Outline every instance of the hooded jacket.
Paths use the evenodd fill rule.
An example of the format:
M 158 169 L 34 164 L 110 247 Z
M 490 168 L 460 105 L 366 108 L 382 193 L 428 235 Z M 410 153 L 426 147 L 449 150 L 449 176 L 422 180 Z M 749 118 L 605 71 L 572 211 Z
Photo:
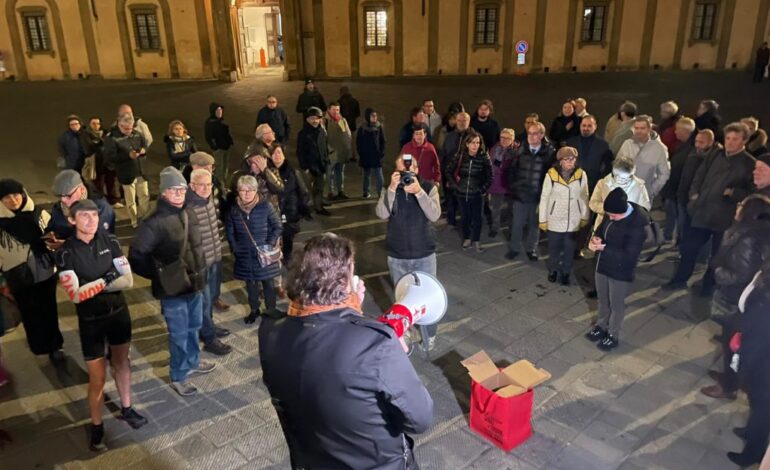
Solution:
M 359 165 L 364 168 L 380 168 L 385 155 L 386 141 L 382 125 L 378 121 L 374 126 L 370 122 L 370 117 L 374 110 L 368 107 L 364 114 L 365 122 L 362 126 L 358 128 L 356 143 L 357 151 L 359 158 Z
M 25 223 L 13 212 L 8 209 L 4 204 L 0 203 L 0 272 L 5 273 L 11 270 L 27 263 L 28 256 L 31 248 L 35 252 L 44 252 L 45 248 L 42 242 L 36 237 L 37 247 L 31 247 L 31 244 L 23 242 L 11 234 L 13 224 Z M 27 213 L 32 213 L 34 219 L 37 224 L 37 228 L 31 227 L 28 229 L 33 232 L 37 230 L 40 236 L 44 234 L 44 230 L 50 219 L 50 215 L 44 210 L 36 207 L 32 199 L 25 190 L 24 195 L 26 200 L 23 205 L 20 212 Z
M 595 230 L 602 223 L 604 214 L 603 203 L 605 199 L 611 191 L 620 186 L 626 192 L 627 198 L 629 203 L 634 203 L 649 211 L 651 207 L 651 201 L 646 190 L 644 183 L 640 178 L 633 176 L 624 184 L 620 184 L 616 179 L 612 173 L 611 173 L 599 181 L 591 196 L 589 206 L 592 211 L 598 215 L 594 224 Z
M 320 124 L 315 128 L 305 120 L 303 128 L 298 134 L 297 141 L 297 156 L 300 164 L 300 168 L 304 171 L 309 171 L 311 175 L 316 176 L 326 173 L 326 169 L 330 165 L 328 141 L 326 130 Z
M 611 140 L 608 140 L 609 148 L 616 157 L 622 145 L 629 139 L 633 138 L 633 126 L 634 120 L 630 119 L 620 123 L 617 128 Z
M 650 139 L 645 143 L 640 143 L 634 138 L 629 139 L 624 142 L 617 154 L 616 158 L 623 156 L 629 157 L 634 160 L 636 169 L 635 175 L 644 181 L 650 199 L 653 200 L 667 182 L 670 176 L 670 165 L 668 159 L 668 151 L 665 145 L 661 142 L 657 133 L 651 130 Z
M 65 169 L 72 169 L 78 172 L 82 170 L 85 161 L 86 153 L 82 144 L 82 130 L 74 133 L 70 128 L 62 134 L 58 140 L 58 147 L 59 155 L 64 158 L 65 164 Z
M 636 204 L 629 202 L 633 210 L 629 215 L 622 219 L 614 221 L 606 217 L 594 234 L 601 239 L 606 246 L 603 250 L 597 253 L 597 267 L 595 271 L 612 279 L 624 282 L 632 282 L 635 277 L 635 271 L 646 237 L 645 227 L 649 225 L 650 219 L 647 210 Z
M 191 136 L 186 135 L 181 138 L 175 136 L 165 135 L 164 138 L 164 142 L 166 146 L 166 150 L 170 160 L 171 165 L 180 170 L 184 169 L 185 166 L 189 164 L 190 155 L 198 151 L 195 141 Z
M 213 151 L 220 150 L 226 150 L 233 146 L 233 140 L 230 133 L 229 125 L 221 118 L 216 118 L 216 110 L 221 107 L 224 111 L 224 106 L 214 102 L 210 104 L 209 109 L 210 114 L 205 123 L 205 139 L 209 146 Z
M 256 121 L 255 128 L 262 124 L 268 124 L 275 134 L 275 137 L 277 141 L 282 143 L 289 139 L 290 126 L 287 114 L 280 105 L 273 109 L 265 106 L 259 110 Z
M 299 95 L 296 107 L 296 112 L 302 114 L 304 116 L 306 111 L 311 107 L 318 107 L 324 114 L 327 110 L 327 106 L 323 97 L 319 91 L 315 90 L 311 92 L 306 89 Z
M 259 353 L 265 384 L 270 394 L 286 438 L 294 467 L 312 469 L 355 469 L 402 470 L 406 468 L 404 456 L 408 448 L 406 433 L 421 433 L 427 431 L 433 420 L 433 401 L 390 327 L 363 316 L 351 308 L 332 308 L 326 311 L 306 316 L 291 316 L 276 320 L 264 320 L 259 329 Z
M 563 233 L 577 231 L 588 223 L 589 212 L 588 201 L 589 197 L 587 175 L 581 168 L 576 168 L 566 182 L 557 168 L 553 166 L 545 175 L 539 206 L 539 223 L 541 227 L 548 231 Z

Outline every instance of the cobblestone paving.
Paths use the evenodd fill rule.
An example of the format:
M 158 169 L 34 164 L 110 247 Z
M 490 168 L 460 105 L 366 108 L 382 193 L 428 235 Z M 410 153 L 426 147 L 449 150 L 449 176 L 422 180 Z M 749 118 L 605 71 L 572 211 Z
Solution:
M 428 357 L 416 352 L 411 359 L 434 400 L 434 426 L 416 439 L 418 462 L 425 469 L 733 469 L 724 452 L 740 450 L 742 443 L 729 430 L 744 423 L 746 411 L 745 395 L 733 402 L 708 399 L 697 390 L 710 382 L 706 371 L 717 363 L 716 325 L 707 320 L 708 302 L 688 292 L 669 294 L 658 289 L 674 269 L 673 249 L 640 268 L 623 330 L 621 348 L 606 355 L 582 338 L 596 314 L 596 304 L 583 296 L 590 265 L 579 266 L 578 286 L 563 287 L 548 283 L 543 262 L 504 261 L 505 239 L 481 238 L 487 250 L 481 254 L 461 251 L 457 233 L 439 224 L 439 278 L 447 289 L 450 307 L 440 327 L 437 348 Z M 36 358 L 27 351 L 21 328 L 2 338 L 3 355 L 13 375 L 13 384 L 0 391 L 0 428 L 13 436 L 14 442 L 0 450 L 0 468 L 174 469 L 289 468 L 287 450 L 264 384 L 259 361 L 256 327 L 243 325 L 245 295 L 238 281 L 227 281 L 223 297 L 235 306 L 228 312 L 215 315 L 219 324 L 234 331 L 225 341 L 235 349 L 228 357 L 212 359 L 219 364 L 214 373 L 193 380 L 203 393 L 183 399 L 169 389 L 166 327 L 145 281 L 140 278 L 128 295 L 133 319 L 133 362 L 135 403 L 151 422 L 136 432 L 108 413 L 105 422 L 109 452 L 94 455 L 86 447 L 86 374 L 80 351 L 74 308 L 61 297 L 60 316 L 68 360 L 65 369 L 54 369 L 45 358 Z M 24 96 L 55 97 L 50 104 L 64 115 L 77 108 L 112 110 L 119 102 L 129 101 L 144 112 L 159 139 L 172 106 L 178 106 L 182 116 L 198 116 L 212 95 L 225 93 L 232 102 L 230 114 L 250 123 L 258 98 L 274 87 L 291 108 L 298 85 L 267 79 L 230 85 L 214 83 L 164 83 L 94 84 L 92 94 L 80 84 L 0 84 L 0 97 L 18 105 L 21 122 L 38 112 L 22 106 Z M 535 391 L 532 439 L 506 454 L 468 429 L 470 382 L 459 361 L 483 348 L 501 365 L 526 357 L 552 373 L 553 378 Z M 374 217 L 374 201 L 352 200 L 332 207 L 333 216 L 304 224 L 299 240 L 328 229 L 355 239 L 359 253 L 359 270 L 368 284 L 367 314 L 374 316 L 392 302 L 384 251 L 384 224 Z M 54 171 L 40 165 L 49 146 L 34 142 L 26 146 L 10 143 L 19 166 L 14 174 L 25 175 L 42 198 Z M 666 88 L 687 89 L 686 81 L 699 76 L 713 84 L 741 77 L 737 74 L 660 75 L 667 85 L 630 93 L 653 104 L 669 98 Z M 404 93 L 418 98 L 437 87 L 441 109 L 450 98 L 446 83 L 414 79 Z M 387 107 L 385 96 L 398 96 L 396 81 L 353 84 L 372 93 Z M 604 91 L 594 107 L 610 111 L 624 95 L 620 73 L 615 80 L 616 92 Z M 360 179 L 349 164 L 348 194 L 359 195 Z M 520 79 L 536 88 L 538 81 L 564 82 L 573 76 Z M 126 246 L 132 236 L 122 213 L 118 234 Z M 13 128 L 25 135 L 17 122 L 0 131 L 1 138 L 9 142 Z M 46 112 L 39 119 L 49 127 L 62 120 Z M 489 93 L 500 94 L 505 82 L 492 79 Z M 591 77 L 575 76 L 590 90 L 583 93 L 590 99 Z M 740 95 L 741 111 L 750 112 L 748 97 Z M 481 92 L 476 90 L 461 97 L 471 103 Z M 107 387 L 108 398 L 118 398 L 112 382 Z M 11 163 L 7 160 L 0 164 L 4 175 Z M 548 99 L 558 106 L 559 97 Z

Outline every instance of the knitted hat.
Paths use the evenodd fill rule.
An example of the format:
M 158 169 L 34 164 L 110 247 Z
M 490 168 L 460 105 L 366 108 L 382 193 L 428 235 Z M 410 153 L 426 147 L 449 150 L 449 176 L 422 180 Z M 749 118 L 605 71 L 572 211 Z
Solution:
M 756 158 L 756 160 L 770 166 L 770 153 L 764 153 Z
M 190 155 L 190 164 L 197 166 L 203 166 L 212 165 L 216 163 L 214 157 L 207 153 L 202 151 L 198 151 Z
M 181 172 L 172 166 L 168 166 L 160 172 L 160 179 L 159 190 L 161 193 L 167 189 L 175 187 L 183 187 L 187 186 L 187 183 Z
M 306 110 L 305 114 L 305 118 L 311 117 L 312 116 L 321 118 L 322 116 L 323 118 L 323 113 L 321 109 L 317 107 L 313 106 L 311 106 Z
M 78 211 L 98 211 L 98 207 L 94 201 L 90 199 L 83 199 L 78 201 L 77 201 L 70 206 L 69 210 L 70 216 L 74 217 Z
M 68 195 L 79 185 L 83 183 L 81 176 L 77 171 L 70 169 L 63 170 L 56 175 L 53 185 L 53 193 L 60 196 Z
M 16 180 L 8 178 L 3 178 L 5 179 L 0 179 L 0 199 L 10 194 L 24 194 L 24 188 L 22 183 Z
M 628 202 L 626 192 L 621 188 L 616 188 L 610 192 L 604 201 L 603 206 L 605 213 L 612 214 L 624 214 L 628 209 Z
M 572 147 L 566 146 L 561 148 L 557 152 L 556 156 L 559 161 L 565 158 L 569 157 L 578 158 L 578 150 Z

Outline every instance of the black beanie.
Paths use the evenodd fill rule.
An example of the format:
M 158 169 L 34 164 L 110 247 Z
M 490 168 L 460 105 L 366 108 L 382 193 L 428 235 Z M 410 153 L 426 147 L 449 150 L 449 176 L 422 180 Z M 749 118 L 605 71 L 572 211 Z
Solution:
M 22 183 L 16 180 L 12 179 L 0 179 L 0 199 L 10 194 L 20 194 L 24 195 L 24 187 Z
M 628 203 L 627 196 L 624 190 L 618 187 L 611 191 L 605 199 L 603 205 L 604 213 L 617 214 L 625 214 L 628 209 Z

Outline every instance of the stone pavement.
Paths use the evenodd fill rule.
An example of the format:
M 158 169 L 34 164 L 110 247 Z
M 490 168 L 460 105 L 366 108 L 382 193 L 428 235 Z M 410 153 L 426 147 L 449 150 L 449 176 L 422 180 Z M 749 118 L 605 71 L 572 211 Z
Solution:
M 742 442 L 729 431 L 744 422 L 747 408 L 744 395 L 734 402 L 711 400 L 697 391 L 711 382 L 705 373 L 718 362 L 712 336 L 718 328 L 706 319 L 709 303 L 687 292 L 671 294 L 657 290 L 673 271 L 673 250 L 640 268 L 618 351 L 606 355 L 582 338 L 596 314 L 596 303 L 585 299 L 582 291 L 591 268 L 581 267 L 580 285 L 566 288 L 547 283 L 543 262 L 503 261 L 504 239 L 481 238 L 487 249 L 483 254 L 460 251 L 458 234 L 439 225 L 439 277 L 447 290 L 451 307 L 440 327 L 437 348 L 428 358 L 416 352 L 411 359 L 434 399 L 435 426 L 416 438 L 418 462 L 426 469 L 733 469 L 724 452 L 741 450 Z M 223 296 L 236 306 L 216 319 L 235 333 L 225 341 L 235 349 L 212 374 L 194 379 L 203 393 L 184 400 L 168 388 L 168 357 L 165 325 L 145 281 L 139 278 L 129 293 L 134 331 L 132 354 L 136 406 L 151 419 L 149 424 L 136 432 L 109 416 L 105 421 L 109 453 L 93 454 L 86 447 L 86 374 L 81 355 L 73 306 L 61 299 L 60 316 L 69 360 L 65 369 L 53 369 L 46 358 L 34 358 L 26 349 L 21 328 L 2 338 L 3 355 L 13 375 L 13 384 L 0 390 L 0 428 L 13 436 L 14 442 L 0 450 L 0 468 L 176 469 L 288 468 L 287 449 L 261 377 L 256 327 L 243 325 L 246 297 L 238 281 L 227 281 Z M 0 136 L 7 145 L 0 163 L 0 175 L 14 174 L 40 192 L 34 197 L 44 199 L 53 174 L 49 151 L 67 113 L 109 113 L 121 102 L 129 100 L 154 128 L 159 144 L 166 122 L 177 115 L 189 120 L 194 135 L 199 135 L 208 101 L 222 95 L 241 148 L 245 145 L 256 108 L 267 90 L 275 90 L 291 109 L 300 85 L 268 78 L 235 84 L 175 82 L 0 84 L 0 101 L 11 104 L 18 117 L 0 130 Z M 732 104 L 731 118 L 754 112 L 751 99 L 767 95 L 767 88 L 731 87 L 730 82 L 742 77 L 738 73 L 706 74 L 656 74 L 655 82 L 643 74 L 610 74 L 491 78 L 482 83 L 456 78 L 441 80 L 368 81 L 354 84 L 355 95 L 369 96 L 399 124 L 409 105 L 393 105 L 393 97 L 413 101 L 434 92 L 440 108 L 458 96 L 469 104 L 487 92 L 497 101 L 500 114 L 518 122 L 527 110 L 558 110 L 559 95 L 543 97 L 548 106 L 527 107 L 523 104 L 539 98 L 518 91 L 514 101 L 504 101 L 511 84 L 539 89 L 579 82 L 577 88 L 603 116 L 629 95 L 654 112 L 654 104 L 682 93 L 689 104 L 708 91 Z M 468 429 L 470 382 L 459 361 L 484 348 L 500 366 L 524 357 L 549 370 L 554 377 L 536 390 L 532 439 L 509 453 L 502 452 Z M 305 223 L 299 241 L 325 230 L 352 237 L 358 249 L 358 271 L 367 282 L 366 314 L 374 316 L 390 305 L 392 298 L 384 252 L 384 223 L 374 217 L 374 201 L 353 200 L 333 206 L 333 216 Z M 360 179 L 353 164 L 348 166 L 348 194 L 359 195 Z M 121 210 L 118 234 L 125 246 L 130 244 L 131 234 Z M 150 172 L 156 175 L 163 161 L 157 144 Z M 116 399 L 114 384 L 108 383 L 107 395 Z M 399 126 L 388 127 L 392 142 Z M 694 80 L 705 85 L 700 91 L 689 83 Z M 464 92 L 451 88 L 465 83 Z

